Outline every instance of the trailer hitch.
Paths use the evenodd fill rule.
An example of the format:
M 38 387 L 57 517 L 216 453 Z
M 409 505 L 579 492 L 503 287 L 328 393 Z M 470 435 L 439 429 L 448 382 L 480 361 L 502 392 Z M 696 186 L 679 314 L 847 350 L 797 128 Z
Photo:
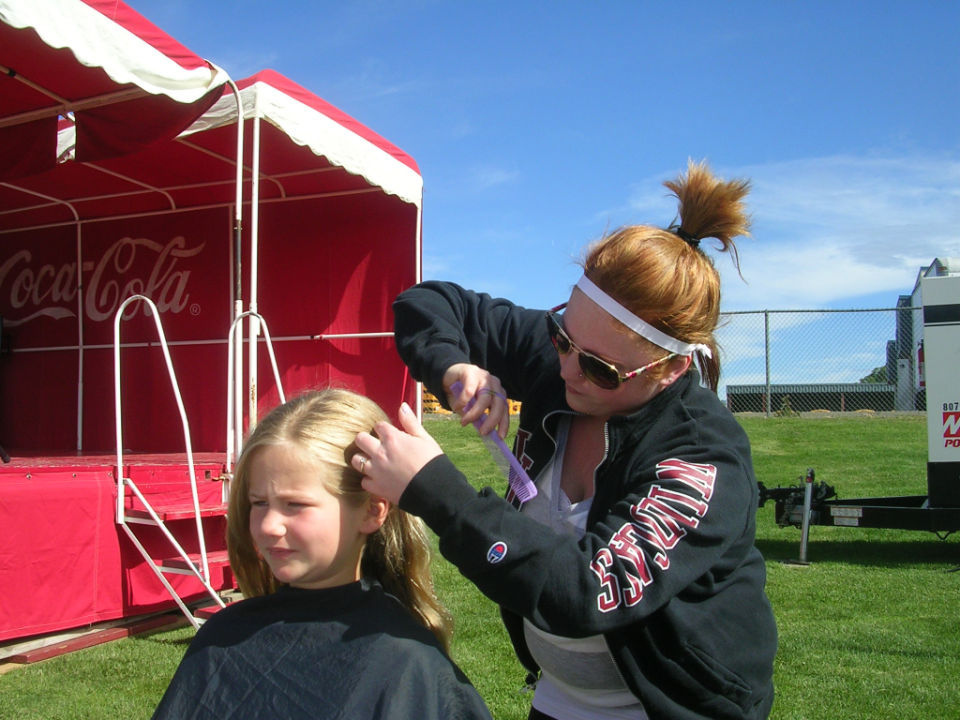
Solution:
M 806 489 L 806 483 L 812 484 L 812 494 L 811 505 L 814 506 L 836 496 L 835 488 L 823 482 L 815 482 L 815 471 L 809 467 L 806 477 L 800 476 L 797 481 L 802 484 L 795 486 L 768 488 L 763 483 L 758 481 L 759 499 L 758 507 L 763 507 L 768 499 L 777 502 L 783 502 L 788 505 L 803 505 Z

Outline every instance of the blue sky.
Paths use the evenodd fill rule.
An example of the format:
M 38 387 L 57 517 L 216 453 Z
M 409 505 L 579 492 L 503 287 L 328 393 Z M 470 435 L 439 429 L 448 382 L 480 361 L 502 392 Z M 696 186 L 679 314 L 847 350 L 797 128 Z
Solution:
M 661 184 L 693 159 L 706 159 L 721 176 L 752 178 L 753 237 L 739 243 L 744 283 L 724 255 L 715 259 L 724 277 L 724 309 L 890 307 L 912 289 L 919 267 L 938 257 L 960 255 L 960 3 L 951 0 L 758 2 L 444 2 L 424 0 L 350 2 L 233 0 L 127 0 L 130 5 L 196 52 L 240 79 L 268 66 L 313 91 L 392 141 L 416 159 L 424 179 L 424 277 L 448 279 L 538 308 L 564 301 L 579 274 L 575 261 L 585 245 L 608 230 L 629 223 L 670 224 L 676 208 Z

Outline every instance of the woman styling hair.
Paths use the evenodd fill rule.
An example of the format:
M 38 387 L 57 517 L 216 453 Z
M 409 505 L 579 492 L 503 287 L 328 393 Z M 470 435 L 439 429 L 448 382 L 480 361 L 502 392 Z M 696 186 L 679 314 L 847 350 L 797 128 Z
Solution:
M 442 720 L 449 717 L 490 718 L 477 692 L 445 653 L 450 639 L 450 619 L 434 593 L 429 567 L 429 546 L 421 520 L 362 490 L 360 473 L 350 465 L 356 435 L 387 419 L 375 402 L 347 390 L 329 389 L 304 395 L 273 410 L 255 427 L 238 461 L 231 489 L 228 516 L 229 559 L 246 599 L 219 611 L 199 629 L 155 714 L 154 718 L 426 718 Z
M 545 314 L 447 283 L 427 282 L 402 293 L 394 304 L 397 347 L 413 373 L 469 423 L 487 413 L 481 430 L 507 432 L 506 396 L 523 401 L 514 452 L 536 483 L 538 496 L 526 503 L 473 489 L 409 412 L 401 412 L 402 431 L 385 424 L 357 437 L 365 487 L 423 518 L 439 536 L 441 552 L 488 597 L 498 603 L 518 656 L 537 681 L 530 718 L 623 719 L 765 718 L 773 702 L 772 672 L 777 640 L 773 614 L 764 590 L 766 565 L 754 544 L 757 489 L 747 436 L 714 393 L 720 371 L 713 335 L 719 312 L 719 276 L 700 241 L 712 237 L 737 260 L 733 238 L 749 230 L 743 202 L 749 183 L 721 181 L 703 164 L 690 164 L 686 174 L 667 184 L 679 200 L 678 224 L 666 229 L 639 225 L 618 230 L 588 249 L 581 276 L 566 303 Z M 450 391 L 456 381 L 464 386 L 457 396 Z M 704 369 L 704 388 L 693 359 Z

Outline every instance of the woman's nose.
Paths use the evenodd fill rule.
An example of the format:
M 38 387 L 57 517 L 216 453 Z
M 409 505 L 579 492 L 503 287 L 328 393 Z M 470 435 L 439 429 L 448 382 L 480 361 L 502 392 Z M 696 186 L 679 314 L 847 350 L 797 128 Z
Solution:
M 571 351 L 559 357 L 561 366 L 561 377 L 566 382 L 573 382 L 579 379 L 580 374 L 579 361 L 579 357 L 577 351 L 571 349 Z

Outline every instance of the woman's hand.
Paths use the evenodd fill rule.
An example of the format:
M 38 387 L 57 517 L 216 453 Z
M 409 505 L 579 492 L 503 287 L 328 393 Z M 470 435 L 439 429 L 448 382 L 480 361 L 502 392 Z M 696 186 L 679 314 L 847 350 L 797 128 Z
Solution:
M 422 426 L 408 405 L 403 402 L 399 414 L 403 431 L 384 421 L 375 426 L 376 437 L 366 432 L 359 433 L 356 438 L 356 444 L 360 451 L 351 458 L 351 465 L 364 476 L 362 486 L 367 492 L 386 499 L 394 505 L 398 505 L 399 499 L 415 475 L 432 459 L 442 454 L 442 449 Z
M 480 429 L 481 434 L 486 434 L 496 429 L 501 438 L 505 438 L 509 429 L 509 405 L 506 394 L 499 379 L 478 366 L 465 363 L 458 363 L 449 367 L 443 376 L 443 385 L 451 408 L 461 416 L 461 425 L 465 426 L 484 416 Z M 458 393 L 454 393 L 453 386 L 458 382 L 462 385 Z M 474 403 L 468 411 L 463 409 L 475 398 Z

